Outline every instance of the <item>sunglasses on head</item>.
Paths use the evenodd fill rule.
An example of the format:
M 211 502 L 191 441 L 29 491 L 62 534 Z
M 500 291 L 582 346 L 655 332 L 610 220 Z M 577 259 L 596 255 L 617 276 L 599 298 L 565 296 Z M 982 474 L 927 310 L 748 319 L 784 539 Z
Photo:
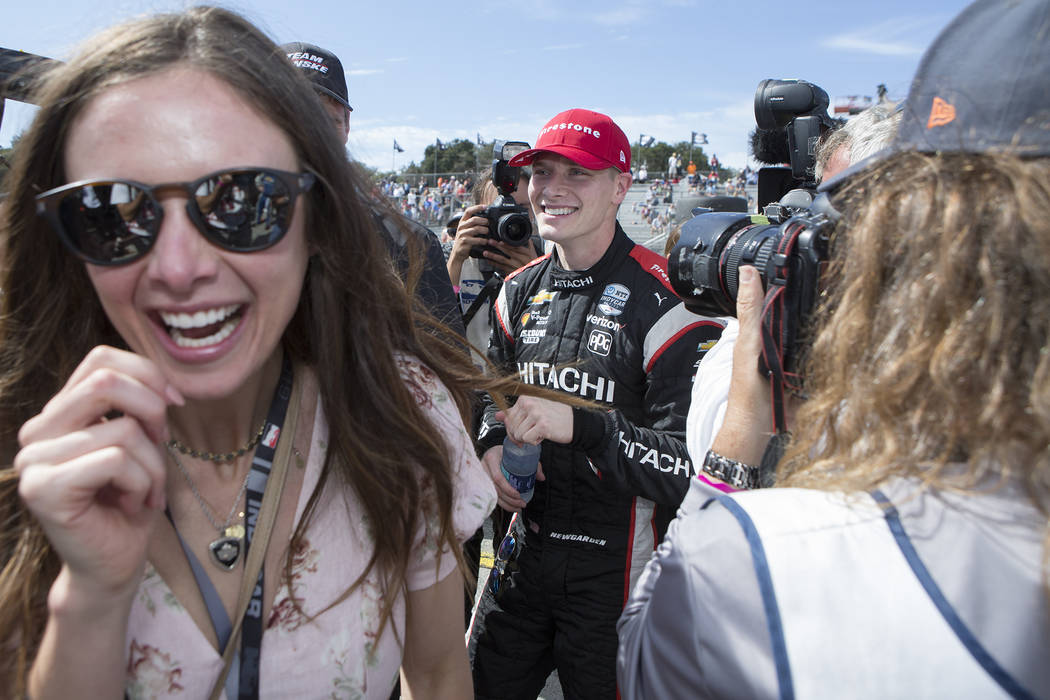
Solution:
M 317 178 L 310 172 L 295 173 L 273 169 L 244 167 L 218 171 L 191 182 L 167 183 L 151 186 L 129 180 L 105 179 L 79 181 L 44 192 L 36 197 L 38 214 L 46 218 L 64 243 L 79 258 L 96 265 L 123 265 L 134 261 L 149 253 L 158 236 L 164 212 L 158 197 L 168 192 L 183 193 L 187 196 L 186 210 L 190 219 L 208 241 L 226 250 L 242 253 L 258 251 L 276 244 L 290 228 L 296 196 L 309 190 Z

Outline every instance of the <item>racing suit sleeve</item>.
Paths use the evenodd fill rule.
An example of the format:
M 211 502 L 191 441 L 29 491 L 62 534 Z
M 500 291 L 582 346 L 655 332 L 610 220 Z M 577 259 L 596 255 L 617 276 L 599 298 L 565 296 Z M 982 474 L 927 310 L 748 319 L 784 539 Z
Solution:
M 697 362 L 718 339 L 724 327 L 725 320 L 692 314 L 680 302 L 661 317 L 650 328 L 644 340 L 644 366 L 646 377 L 642 421 L 632 421 L 619 409 L 603 412 L 574 408 L 574 433 L 572 445 L 584 451 L 605 482 L 632 495 L 642 496 L 664 506 L 678 507 L 688 487 L 693 471 L 685 440 L 685 430 L 693 377 Z

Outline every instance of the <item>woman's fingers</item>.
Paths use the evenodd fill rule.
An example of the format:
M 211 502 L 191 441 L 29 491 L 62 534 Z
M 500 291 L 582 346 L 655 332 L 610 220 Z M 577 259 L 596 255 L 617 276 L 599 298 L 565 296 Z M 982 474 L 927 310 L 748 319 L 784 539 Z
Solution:
M 22 446 L 75 431 L 104 420 L 106 416 L 118 413 L 136 418 L 154 442 L 165 442 L 168 438 L 166 415 L 169 403 L 182 403 L 182 397 L 167 382 L 151 362 L 128 353 L 120 353 L 125 356 L 108 365 L 99 365 L 86 358 L 63 389 L 46 404 L 41 413 L 27 421 L 19 431 L 19 441 Z
M 64 388 L 77 384 L 86 376 L 99 369 L 111 368 L 133 377 L 157 393 L 166 397 L 171 404 L 184 405 L 184 399 L 159 371 L 154 363 L 146 357 L 108 346 L 95 346 L 74 371 Z
M 106 594 L 129 590 L 141 576 L 147 544 L 162 503 L 150 503 L 153 493 L 162 488 L 163 479 L 154 478 L 154 470 L 139 463 L 122 447 L 110 446 L 57 465 L 34 463 L 20 473 L 19 494 L 44 531 L 54 550 L 80 587 Z
M 753 266 L 742 266 L 739 271 L 739 284 L 737 298 L 736 309 L 739 326 L 739 333 L 736 346 L 736 352 L 756 358 L 762 349 L 761 332 L 761 316 L 764 297 L 762 286 L 758 271 Z
M 60 465 L 80 458 L 95 452 L 112 448 L 121 450 L 125 457 L 139 465 L 146 471 L 152 482 L 151 490 L 146 499 L 147 506 L 163 508 L 165 500 L 165 480 L 166 476 L 164 452 L 147 436 L 138 420 L 125 416 L 50 439 L 36 441 L 26 446 L 16 456 L 13 467 L 21 474 L 31 465 Z
M 59 464 L 36 463 L 23 468 L 20 473 L 19 492 L 26 504 L 47 530 L 52 530 L 48 525 L 64 528 L 75 528 L 80 519 L 99 506 L 119 509 L 126 517 L 135 517 L 146 507 L 154 491 L 157 480 L 152 469 L 139 463 L 122 446 L 109 446 Z

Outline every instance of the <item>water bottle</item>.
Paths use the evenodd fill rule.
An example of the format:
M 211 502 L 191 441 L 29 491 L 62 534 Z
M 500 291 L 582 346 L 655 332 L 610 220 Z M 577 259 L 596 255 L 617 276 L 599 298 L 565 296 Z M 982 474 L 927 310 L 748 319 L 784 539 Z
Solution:
M 501 466 L 502 473 L 509 483 L 517 489 L 526 504 L 533 496 L 535 480 L 541 449 L 539 445 L 528 444 L 518 445 L 509 436 L 504 439 Z

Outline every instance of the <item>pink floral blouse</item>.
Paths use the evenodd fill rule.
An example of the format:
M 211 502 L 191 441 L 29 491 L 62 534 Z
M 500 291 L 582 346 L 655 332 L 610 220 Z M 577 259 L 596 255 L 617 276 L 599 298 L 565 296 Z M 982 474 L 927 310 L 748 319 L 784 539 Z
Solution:
M 391 626 L 405 630 L 405 602 L 402 594 L 395 604 L 391 621 L 377 637 L 381 593 L 374 573 L 345 600 L 310 620 L 297 612 L 292 599 L 309 615 L 315 615 L 336 600 L 362 572 L 372 550 L 368 523 L 363 522 L 358 498 L 352 490 L 334 488 L 328 482 L 302 547 L 295 553 L 291 581 L 283 580 L 264 630 L 261 653 L 260 690 L 261 697 L 387 699 L 398 675 L 402 654 Z M 221 658 L 152 566 L 148 565 L 129 619 L 126 692 L 130 698 L 206 698 L 221 668 Z M 479 462 L 447 389 L 430 371 L 415 360 L 402 359 L 402 376 L 450 447 L 456 482 L 453 522 L 461 541 L 472 535 L 495 505 L 495 487 Z M 445 548 L 439 558 L 436 521 L 421 525 L 407 575 L 408 590 L 419 590 L 433 585 L 454 570 L 455 560 Z M 319 478 L 327 444 L 328 426 L 319 404 L 296 519 L 297 523 Z

